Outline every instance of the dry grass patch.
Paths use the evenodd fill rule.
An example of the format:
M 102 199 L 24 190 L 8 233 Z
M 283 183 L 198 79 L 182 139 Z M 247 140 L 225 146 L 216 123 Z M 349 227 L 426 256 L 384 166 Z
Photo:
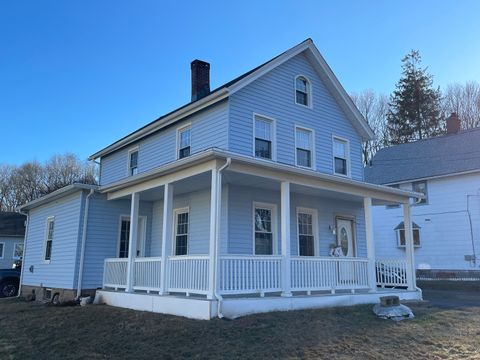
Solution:
M 306 359 L 410 359 L 417 358 L 440 359 L 480 359 L 480 307 L 442 308 L 429 304 L 411 305 L 417 318 L 400 322 L 378 319 L 373 315 L 370 305 L 345 308 L 272 313 L 245 317 L 233 321 L 216 319 L 211 321 L 200 321 L 171 316 L 126 310 L 101 305 L 84 307 L 54 307 L 14 300 L 5 300 L 0 303 L 0 359 L 73 359 L 84 358 L 97 359 L 152 358 L 175 359 L 181 358 L 210 359 L 236 358 L 257 359 L 267 358 Z

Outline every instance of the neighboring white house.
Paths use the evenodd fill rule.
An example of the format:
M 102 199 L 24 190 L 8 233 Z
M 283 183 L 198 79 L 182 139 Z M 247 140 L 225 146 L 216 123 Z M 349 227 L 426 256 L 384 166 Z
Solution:
M 421 194 L 363 182 L 361 142 L 372 138 L 373 133 L 313 43 L 308 39 L 230 82 L 210 91 L 210 64 L 197 60 L 191 62 L 192 94 L 190 103 L 159 118 L 92 155 L 90 159 L 100 161 L 100 186 L 71 185 L 21 207 L 29 216 L 21 290 L 23 294 L 35 292 L 38 298 L 72 297 L 95 292 L 102 301 L 111 305 L 207 319 L 220 315 L 231 317 L 257 312 L 376 302 L 382 294 L 397 294 L 404 299 L 421 299 L 421 291 L 416 288 L 413 267 L 413 232 L 406 230 L 407 253 L 385 262 L 375 255 L 372 221 L 372 206 L 401 204 L 407 228 L 411 228 L 410 202 Z
M 26 216 L 13 212 L 0 212 L 0 269 L 11 269 L 15 261 L 22 259 L 24 241 Z
M 370 182 L 424 193 L 426 198 L 411 207 L 414 225 L 415 259 L 418 277 L 461 278 L 480 278 L 480 128 L 461 131 L 459 118 L 453 113 L 447 120 L 447 135 L 390 147 L 380 150 L 365 169 L 365 179 Z M 384 258 L 397 258 L 405 253 L 402 212 L 396 205 L 375 208 L 374 234 L 376 239 L 376 255 Z

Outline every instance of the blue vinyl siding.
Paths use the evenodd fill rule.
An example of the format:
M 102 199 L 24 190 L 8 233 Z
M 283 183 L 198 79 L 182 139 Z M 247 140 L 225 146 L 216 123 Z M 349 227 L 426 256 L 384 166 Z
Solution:
M 354 179 L 363 180 L 363 171 L 361 155 L 361 138 L 351 123 L 347 118 L 306 57 L 300 54 L 256 80 L 230 97 L 229 150 L 252 157 L 253 151 L 253 112 L 274 118 L 276 122 L 276 142 L 277 162 L 295 165 L 295 149 L 294 126 L 298 125 L 313 129 L 315 133 L 316 170 L 329 174 L 333 174 L 332 157 L 332 135 L 343 137 L 350 141 L 351 174 Z M 313 102 L 313 109 L 296 105 L 294 99 L 294 78 L 300 74 L 307 76 L 311 83 Z
M 328 256 L 330 244 L 336 242 L 336 238 L 331 233 L 329 226 L 335 226 L 335 215 L 348 215 L 355 218 L 355 224 L 357 256 L 366 257 L 365 225 L 364 220 L 363 203 L 358 203 L 324 198 L 307 195 L 291 193 L 291 255 L 298 255 L 297 237 L 296 208 L 301 207 L 316 209 L 318 213 L 318 234 L 319 256 Z M 277 206 L 276 223 L 277 254 L 280 254 L 280 191 L 268 190 L 233 185 L 229 185 L 229 202 L 228 221 L 229 227 L 228 252 L 234 254 L 253 254 L 253 202 L 272 203 Z
M 128 169 L 128 151 L 138 145 L 138 169 L 139 173 L 148 171 L 173 161 L 177 159 L 176 148 L 176 130 L 186 124 L 191 123 L 191 154 L 213 147 L 227 149 L 228 137 L 228 102 L 224 101 L 218 104 L 200 112 L 180 122 L 142 140 L 106 156 L 101 159 L 101 174 L 100 179 L 102 185 L 109 184 L 127 177 Z
M 17 260 L 13 258 L 14 247 L 16 243 L 23 243 L 23 237 L 19 236 L 4 236 L 0 235 L 0 243 L 3 243 L 3 254 L 0 255 L 4 255 L 0 259 L 0 269 L 11 269 L 15 260 Z
M 87 289 L 97 288 L 102 286 L 104 262 L 105 258 L 113 258 L 118 257 L 119 225 L 121 215 L 130 215 L 130 200 L 114 200 L 108 201 L 105 195 L 95 194 L 90 201 L 90 206 L 87 233 L 87 241 L 85 251 L 85 261 L 82 288 Z M 140 201 L 139 215 L 147 217 L 145 249 L 151 241 L 152 215 L 152 202 Z
M 27 247 L 23 265 L 26 270 L 24 273 L 23 283 L 27 285 L 57 288 L 73 289 L 77 262 L 77 251 L 79 239 L 79 229 L 82 205 L 82 191 L 73 194 L 31 210 L 29 217 Z M 50 263 L 44 263 L 44 247 L 46 223 L 48 217 L 55 216 L 51 261 Z M 27 271 L 33 264 L 33 272 Z

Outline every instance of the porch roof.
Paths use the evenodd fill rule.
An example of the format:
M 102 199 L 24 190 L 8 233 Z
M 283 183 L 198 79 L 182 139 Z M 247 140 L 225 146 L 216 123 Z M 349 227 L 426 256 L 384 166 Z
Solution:
M 145 191 L 150 188 L 161 186 L 173 180 L 171 175 L 179 171 L 198 166 L 198 173 L 212 170 L 218 165 L 213 161 L 211 166 L 200 166 L 211 161 L 232 159 L 227 170 L 243 173 L 249 173 L 257 176 L 269 178 L 279 181 L 286 181 L 315 188 L 319 188 L 366 197 L 371 197 L 377 200 L 377 204 L 390 203 L 407 203 L 410 198 L 419 199 L 424 198 L 423 194 L 375 184 L 367 183 L 349 178 L 328 174 L 270 161 L 242 155 L 214 148 L 194 154 L 189 157 L 169 163 L 153 170 L 133 176 L 99 188 L 100 191 L 104 193 Z M 147 186 L 143 186 L 147 181 L 152 182 Z M 184 177 L 196 175 L 192 174 Z

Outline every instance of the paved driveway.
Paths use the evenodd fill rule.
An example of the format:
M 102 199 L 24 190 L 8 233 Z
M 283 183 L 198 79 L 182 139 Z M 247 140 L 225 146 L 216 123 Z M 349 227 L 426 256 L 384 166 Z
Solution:
M 472 290 L 442 289 L 436 289 L 422 288 L 423 294 L 423 299 L 430 302 L 433 305 L 442 308 L 453 309 L 457 308 L 474 307 L 478 307 L 480 310 L 480 291 Z

